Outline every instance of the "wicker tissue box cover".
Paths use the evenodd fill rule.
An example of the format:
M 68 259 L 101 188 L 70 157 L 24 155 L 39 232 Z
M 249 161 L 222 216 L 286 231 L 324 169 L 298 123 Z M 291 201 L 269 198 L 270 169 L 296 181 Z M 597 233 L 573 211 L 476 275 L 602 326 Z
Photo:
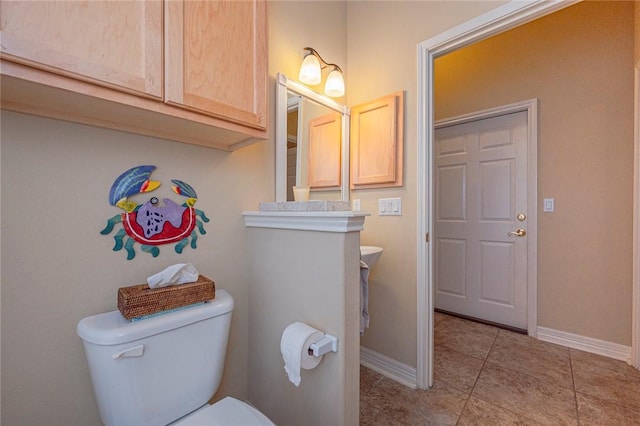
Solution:
M 200 274 L 198 280 L 192 283 L 188 283 L 163 287 L 155 289 L 150 289 L 146 283 L 137 285 L 119 288 L 117 305 L 119 310 L 126 319 L 129 320 L 157 313 L 163 311 L 174 309 L 209 300 L 215 299 L 215 283 L 211 280 Z

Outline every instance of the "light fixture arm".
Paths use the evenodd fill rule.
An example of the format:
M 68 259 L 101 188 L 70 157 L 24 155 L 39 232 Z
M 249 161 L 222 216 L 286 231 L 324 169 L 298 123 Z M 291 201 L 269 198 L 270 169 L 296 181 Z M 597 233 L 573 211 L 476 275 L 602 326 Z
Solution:
M 333 67 L 341 73 L 344 73 L 341 69 L 337 64 L 331 63 L 326 62 L 320 55 L 316 50 L 310 47 L 304 47 L 304 50 L 310 51 L 309 52 L 306 56 L 309 54 L 313 54 L 321 63 L 321 69 L 323 69 L 329 66 Z

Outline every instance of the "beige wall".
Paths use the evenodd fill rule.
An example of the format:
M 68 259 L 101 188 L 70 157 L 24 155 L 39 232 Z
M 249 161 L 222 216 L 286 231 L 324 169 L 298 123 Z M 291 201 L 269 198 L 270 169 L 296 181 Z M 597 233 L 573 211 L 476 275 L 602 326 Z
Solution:
M 248 306 L 244 224 L 240 212 L 271 196 L 274 185 L 265 177 L 271 173 L 272 151 L 264 141 L 233 154 L 157 139 L 2 111 L 2 245 L 5 249 L 2 258 L 2 362 L 3 424 L 46 425 L 100 425 L 82 344 L 75 331 L 77 322 L 85 316 L 116 309 L 117 287 L 145 282 L 147 276 L 173 263 L 190 261 L 205 275 L 214 280 L 219 288 L 227 289 L 236 301 L 222 392 L 246 399 Z M 205 226 L 207 233 L 199 238 L 197 249 L 185 248 L 183 255 L 176 254 L 171 246 L 163 246 L 157 259 L 139 249 L 135 258 L 127 262 L 124 251 L 112 252 L 113 237 L 98 234 L 108 219 L 120 211 L 108 204 L 108 193 L 113 180 L 126 169 L 138 164 L 155 164 L 158 168 L 153 176 L 164 184 L 153 195 L 171 195 L 169 179 L 178 178 L 192 185 L 200 195 L 196 205 L 212 219 Z
M 509 32 L 445 56 L 436 60 L 435 114 L 437 119 L 449 117 L 532 98 L 539 98 L 538 193 L 538 325 L 625 345 L 631 345 L 632 258 L 631 253 L 633 158 L 633 2 L 583 2 Z M 556 212 L 542 213 L 542 198 L 556 198 Z
M 631 263 L 629 238 L 609 238 L 628 235 L 631 228 L 632 140 L 632 84 L 629 54 L 634 36 L 628 30 L 633 18 L 632 2 L 611 2 L 612 7 L 625 8 L 622 15 L 601 14 L 626 26 L 620 31 L 593 31 L 590 26 L 581 24 L 587 41 L 600 47 L 597 54 L 606 59 L 607 66 L 589 64 L 588 89 L 580 88 L 582 108 L 596 116 L 582 126 L 583 136 L 588 139 L 593 126 L 600 126 L 597 137 L 608 142 L 586 146 L 581 142 L 577 151 L 570 145 L 540 145 L 539 197 L 556 197 L 558 211 L 551 216 L 540 215 L 540 270 L 539 325 L 623 344 L 630 344 L 631 304 Z M 370 297 L 371 327 L 362 339 L 363 345 L 406 364 L 415 365 L 415 318 L 416 174 L 416 44 L 499 5 L 493 2 L 349 2 L 348 6 L 348 61 L 347 96 L 350 105 L 398 90 L 406 90 L 405 121 L 405 187 L 400 189 L 352 191 L 351 197 L 361 199 L 363 209 L 375 213 L 367 220 L 362 237 L 363 244 L 380 245 L 386 249 L 374 272 Z M 402 197 L 404 216 L 398 217 L 377 217 L 377 199 L 386 197 Z M 521 51 L 554 34 L 565 40 L 572 25 L 556 25 L 552 30 L 530 35 L 514 50 Z M 621 111 L 611 113 L 601 102 L 593 103 L 591 87 L 607 89 L 603 99 L 618 99 L 623 105 Z M 482 99 L 492 99 L 490 107 L 503 103 L 494 96 L 496 82 L 484 87 L 468 89 Z M 565 112 L 577 113 L 572 104 L 566 102 L 552 110 L 543 102 L 540 109 L 542 118 Z M 577 220 L 570 226 L 572 243 L 553 235 L 565 233 L 569 213 L 578 209 Z M 520 74 L 529 76 L 545 64 L 532 60 L 528 69 L 520 70 Z M 614 139 L 602 133 L 603 124 L 617 122 Z M 566 167 L 567 163 L 583 165 L 581 173 L 575 176 Z M 566 52 L 583 43 L 579 39 L 570 39 Z M 530 92 L 508 102 L 541 95 Z M 615 232 L 599 225 L 606 220 L 610 221 Z M 613 43 L 615 47 L 602 47 L 599 38 L 609 39 L 605 43 Z M 601 1 L 583 7 L 607 7 Z M 563 254 L 560 258 L 552 256 L 549 251 Z M 545 130 L 541 129 L 540 138 L 546 138 Z M 559 84 L 545 92 L 559 90 Z M 553 69 L 564 68 L 564 62 Z M 567 139 L 576 137 L 563 134 Z
M 293 425 L 319 426 L 334 425 L 354 425 L 358 423 L 359 387 L 359 342 L 358 325 L 359 275 L 359 232 L 344 233 L 274 229 L 249 228 L 247 232 L 249 241 L 248 262 L 252 271 L 250 282 L 249 345 L 249 396 L 251 401 L 275 423 L 282 426 Z M 300 387 L 296 387 L 287 380 L 280 350 L 280 339 L 285 328 L 295 321 L 300 321 L 323 332 L 335 335 L 339 340 L 338 353 L 328 353 L 314 370 L 302 370 Z
M 637 65 L 640 60 L 640 5 L 636 0 L 635 5 L 635 29 L 634 33 L 635 37 L 634 42 L 634 58 Z
M 147 275 L 168 264 L 190 260 L 220 286 L 229 290 L 236 300 L 227 367 L 221 392 L 245 398 L 251 385 L 246 372 L 249 322 L 248 273 L 245 268 L 246 232 L 240 211 L 254 209 L 259 201 L 274 199 L 274 160 L 273 131 L 269 140 L 231 154 L 160 140 L 29 116 L 2 112 L 1 145 L 2 224 L 0 245 L 4 247 L 1 265 L 2 277 L 2 424 L 99 425 L 99 420 L 80 340 L 75 334 L 76 322 L 86 315 L 115 309 L 115 291 L 120 286 L 143 281 Z M 304 45 L 316 48 L 328 61 L 338 63 L 346 73 L 348 104 L 353 105 L 399 90 L 405 90 L 405 187 L 396 189 L 352 191 L 351 196 L 362 200 L 362 209 L 375 213 L 366 220 L 361 243 L 380 245 L 386 249 L 373 274 L 370 293 L 372 322 L 362 341 L 363 345 L 406 364 L 415 365 L 416 347 L 416 145 L 416 44 L 504 3 L 491 1 L 383 1 L 377 2 L 269 1 L 270 121 L 273 125 L 274 79 L 277 71 L 296 78 Z M 140 251 L 133 261 L 125 261 L 122 252 L 111 252 L 112 239 L 98 234 L 107 218 L 116 213 L 106 200 L 113 178 L 133 164 L 156 163 L 161 181 L 178 177 L 192 184 L 201 195 L 197 205 L 212 218 L 196 250 L 187 248 L 181 257 L 165 247 L 157 260 Z M 377 217 L 377 198 L 403 197 L 403 217 Z M 585 316 L 597 311 L 605 324 L 618 321 L 619 315 L 589 294 Z M 544 309 L 545 325 L 558 328 Z M 622 172 L 617 165 L 610 172 L 618 182 Z M 590 186 L 577 188 L 590 201 Z M 626 342 L 626 337 L 607 336 L 605 340 Z M 603 241 L 610 233 L 598 230 L 596 238 Z M 601 174 L 602 168 L 590 159 L 588 165 Z M 617 196 L 625 191 L 624 187 L 610 190 Z M 598 211 L 607 218 L 610 212 Z M 590 263 L 602 262 L 600 256 Z M 596 338 L 604 331 L 598 327 Z
M 346 327 L 348 315 L 356 315 L 355 288 L 352 293 L 345 292 L 344 283 L 358 278 L 349 276 L 357 273 L 357 266 L 347 271 L 342 264 L 347 253 L 357 253 L 358 235 L 335 235 L 310 232 L 257 229 L 248 229 L 249 241 L 247 249 L 252 271 L 249 299 L 249 377 L 248 390 L 250 401 L 279 425 L 300 424 L 357 424 L 357 368 L 344 369 L 348 363 L 357 365 L 359 348 L 352 346 L 357 340 L 355 329 Z M 327 61 L 338 63 L 346 72 L 346 5 L 342 2 L 310 1 L 269 1 L 270 74 L 272 102 L 276 75 L 279 71 L 296 81 L 304 46 L 314 47 Z M 328 355 L 317 369 L 303 372 L 301 386 L 297 389 L 286 379 L 279 347 L 280 337 L 285 327 L 295 321 L 302 321 L 340 336 L 340 353 Z M 346 309 L 346 300 L 354 304 L 352 311 Z M 274 200 L 273 194 L 264 200 Z M 267 179 L 275 179 L 272 173 Z
M 361 199 L 362 210 L 374 213 L 366 220 L 362 238 L 362 244 L 382 246 L 385 252 L 373 271 L 370 288 L 370 305 L 371 325 L 362 338 L 362 345 L 408 365 L 416 366 L 416 313 L 417 181 L 416 115 L 417 105 L 417 44 L 504 3 L 500 2 L 450 1 L 348 1 L 348 62 L 347 87 L 348 105 L 355 105 L 400 90 L 405 90 L 404 188 L 351 191 L 351 199 Z M 377 199 L 389 197 L 402 197 L 403 216 L 378 216 Z
M 219 394 L 247 398 L 248 279 L 244 222 L 240 212 L 257 208 L 257 202 L 274 199 L 274 161 L 273 130 L 268 140 L 232 153 L 228 153 L 152 138 L 2 111 L 1 133 L 3 198 L 2 210 L 1 245 L 6 248 L 0 267 L 2 271 L 2 424 L 92 425 L 100 423 L 81 342 L 75 332 L 76 323 L 85 316 L 116 309 L 116 291 L 120 286 L 143 282 L 148 275 L 172 263 L 189 261 L 233 295 L 236 303 L 224 378 Z M 111 183 L 124 170 L 136 164 L 154 164 L 159 167 L 154 174 L 168 188 L 168 179 L 179 178 L 191 184 L 199 193 L 198 206 L 212 219 L 206 226 L 207 234 L 199 239 L 197 250 L 186 248 L 183 255 L 176 255 L 170 246 L 162 248 L 160 257 L 155 259 L 139 250 L 135 260 L 127 261 L 123 252 L 112 252 L 113 238 L 99 234 L 107 219 L 119 212 L 106 201 Z M 271 124 L 274 119 L 274 76 L 278 70 L 294 76 L 300 63 L 303 46 L 311 44 L 337 63 L 346 64 L 345 4 L 339 2 L 298 4 L 291 2 L 270 2 L 268 7 L 270 31 L 270 72 L 269 99 Z M 335 22 L 335 28 L 328 32 L 326 22 Z
M 272 83 L 275 87 L 275 77 L 277 73 L 281 73 L 292 79 L 297 81 L 299 69 L 304 53 L 303 47 L 311 47 L 317 50 L 324 60 L 330 63 L 337 63 L 348 76 L 347 51 L 346 41 L 347 35 L 347 2 L 339 1 L 315 1 L 311 0 L 291 1 L 277 1 L 269 0 L 269 28 L 270 60 L 269 69 Z M 340 198 L 340 191 L 313 191 L 311 199 L 334 200 Z M 326 69 L 323 73 L 323 80 L 321 85 L 310 87 L 316 91 L 323 94 L 324 86 L 328 71 Z M 331 98 L 337 102 L 345 104 L 346 98 Z
M 304 52 L 303 47 L 314 47 L 326 61 L 338 64 L 347 74 L 346 23 L 346 3 L 341 1 L 305 1 L 268 1 L 269 27 L 269 73 L 274 87 L 275 83 L 275 75 L 279 72 L 294 80 L 298 80 L 298 73 Z M 311 88 L 321 93 L 324 87 L 320 85 Z M 338 102 L 343 102 L 343 98 L 334 98 Z M 326 78 L 326 70 L 322 76 Z

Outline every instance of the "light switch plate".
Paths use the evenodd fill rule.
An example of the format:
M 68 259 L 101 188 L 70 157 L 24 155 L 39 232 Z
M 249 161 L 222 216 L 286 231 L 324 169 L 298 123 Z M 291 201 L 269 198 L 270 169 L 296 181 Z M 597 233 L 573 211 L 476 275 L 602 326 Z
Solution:
M 388 216 L 393 215 L 402 216 L 402 205 L 401 198 L 388 198 L 384 199 L 379 199 L 379 216 Z
M 544 199 L 543 210 L 545 212 L 554 212 L 555 208 L 555 202 L 554 198 L 546 198 Z
M 352 211 L 360 211 L 361 209 L 361 200 L 359 199 L 355 199 L 353 200 L 352 201 Z

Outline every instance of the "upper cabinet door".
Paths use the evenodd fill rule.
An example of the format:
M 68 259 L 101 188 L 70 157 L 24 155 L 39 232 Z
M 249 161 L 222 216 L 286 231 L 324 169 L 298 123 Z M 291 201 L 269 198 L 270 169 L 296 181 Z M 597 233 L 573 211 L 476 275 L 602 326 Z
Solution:
M 262 0 L 244 1 L 216 0 L 190 1 L 169 1 L 165 2 L 166 24 L 166 102 L 258 129 L 266 129 L 266 95 L 267 82 L 266 61 L 267 55 L 266 2 Z
M 0 26 L 1 50 L 3 59 L 143 96 L 154 98 L 162 98 L 162 0 L 142 1 L 0 1 Z
M 356 106 L 351 108 L 350 169 L 352 189 L 389 187 L 402 186 L 403 178 L 403 128 L 404 92 L 400 91 L 370 102 Z

